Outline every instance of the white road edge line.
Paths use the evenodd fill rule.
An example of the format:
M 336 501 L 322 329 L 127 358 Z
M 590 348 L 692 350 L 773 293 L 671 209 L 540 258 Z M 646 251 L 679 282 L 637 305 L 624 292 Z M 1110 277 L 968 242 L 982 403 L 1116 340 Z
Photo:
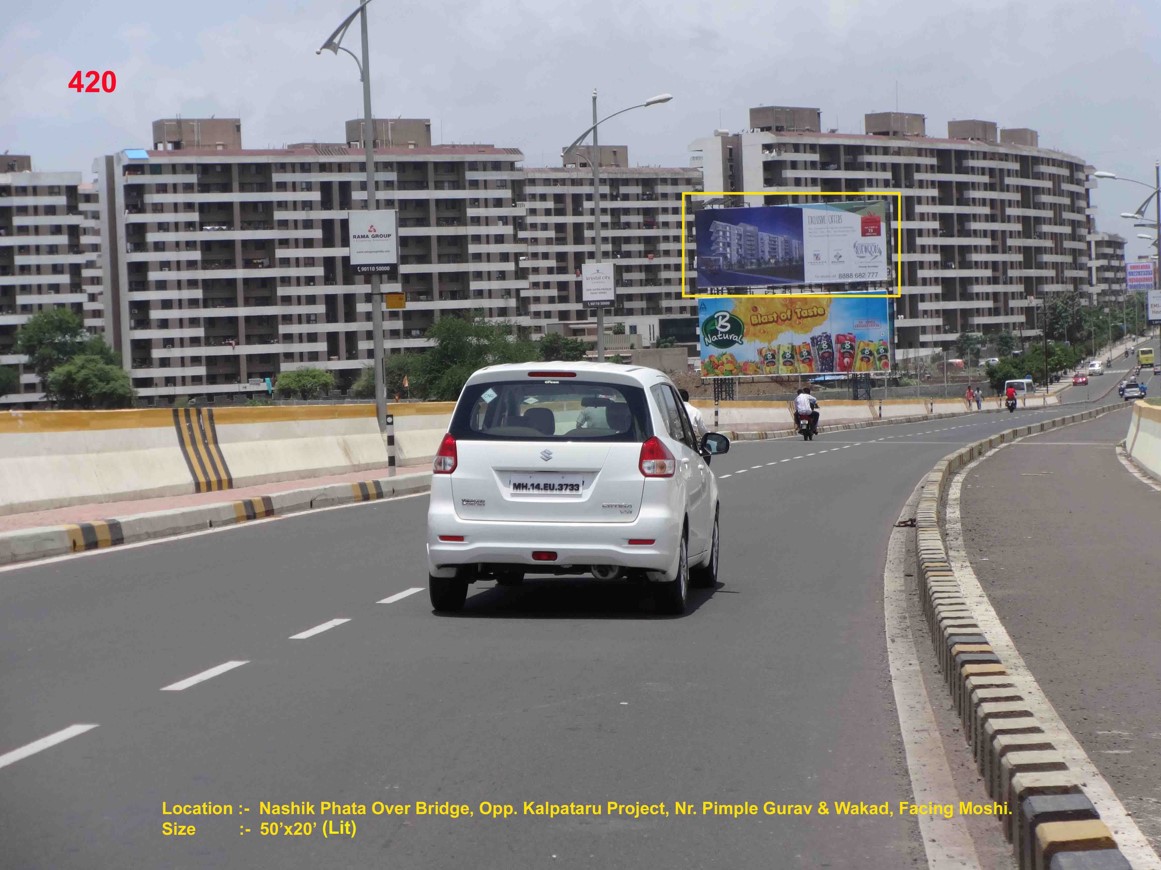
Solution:
M 288 639 L 295 640 L 306 639 L 351 621 L 349 618 L 336 618 L 292 636 Z
M 377 602 L 380 604 L 388 604 L 393 603 L 416 593 L 424 591 L 424 587 L 413 587 L 401 592 L 390 596 Z
M 906 581 L 908 527 L 895 527 L 890 535 L 883 578 L 885 626 L 889 667 L 909 776 L 915 804 L 957 805 L 960 799 L 947 760 L 947 755 L 924 683 L 908 614 L 908 593 Z M 947 870 L 953 868 L 980 868 L 979 858 L 963 817 L 959 815 L 921 814 L 917 819 L 930 870 Z M 923 484 L 922 480 L 914 489 L 899 518 L 913 516 Z
M 948 557 L 964 598 L 972 609 L 981 630 L 1011 675 L 1013 682 L 1026 699 L 1035 716 L 1039 719 L 1048 739 L 1063 755 L 1067 764 L 1083 778 L 1087 795 L 1097 809 L 1100 817 L 1111 829 L 1123 853 L 1135 870 L 1161 870 L 1161 860 L 1151 847 L 1112 789 L 1059 716 L 1020 655 L 990 602 L 967 557 L 960 520 L 962 483 L 972 469 L 1007 445 L 1000 445 L 956 472 L 949 486 L 945 516 Z
M 247 661 L 229 661 L 162 688 L 161 691 L 180 691 L 224 673 L 248 663 Z
M 99 724 L 75 724 L 0 756 L 0 769 L 14 763 L 95 728 Z

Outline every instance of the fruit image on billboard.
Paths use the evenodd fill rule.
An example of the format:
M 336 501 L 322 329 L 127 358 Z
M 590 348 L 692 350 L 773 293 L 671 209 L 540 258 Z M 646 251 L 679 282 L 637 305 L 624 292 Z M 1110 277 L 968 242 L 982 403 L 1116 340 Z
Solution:
M 701 292 L 736 287 L 779 287 L 884 282 L 889 280 L 887 203 L 879 200 L 744 208 L 705 209 L 695 214 L 697 289 Z
M 820 298 L 806 297 L 766 299 L 698 299 L 702 377 L 736 377 L 766 375 L 805 375 L 889 372 L 892 368 L 891 338 L 888 301 L 881 298 Z

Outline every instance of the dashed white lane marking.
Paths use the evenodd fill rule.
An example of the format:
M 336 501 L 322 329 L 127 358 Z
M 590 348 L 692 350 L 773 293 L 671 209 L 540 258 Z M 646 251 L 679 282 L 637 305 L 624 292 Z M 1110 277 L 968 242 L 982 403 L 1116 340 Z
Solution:
M 390 596 L 377 602 L 381 604 L 388 604 L 393 603 L 409 596 L 423 591 L 423 587 L 413 587 L 401 592 Z M 723 475 L 723 477 L 730 476 L 728 475 Z
M 755 465 L 750 468 L 750 470 L 758 470 L 762 468 L 764 466 L 760 465 Z
M 0 768 L 2 768 L 98 727 L 98 724 L 75 724 L 0 756 Z
M 349 618 L 336 618 L 292 636 L 288 639 L 306 639 L 351 621 Z
M 921 672 L 918 653 L 908 614 L 907 559 L 906 529 L 895 527 L 890 535 L 883 580 L 886 639 L 890 673 L 914 803 L 921 805 L 954 805 L 959 798 L 949 767 L 946 752 Z M 980 862 L 962 815 L 923 814 L 917 819 L 930 870 L 946 870 L 950 868 L 980 868 Z M 913 491 L 899 518 L 913 516 L 922 481 Z
M 772 466 L 777 464 L 777 461 L 766 462 L 766 466 Z
M 723 480 L 728 478 L 732 476 L 732 474 L 728 473 L 727 474 L 723 474 L 718 476 L 718 480 Z
M 246 661 L 229 661 L 162 688 L 161 691 L 180 691 L 241 666 L 250 662 Z
M 978 625 L 1005 666 L 1046 733 L 1046 738 L 1058 748 L 1070 768 L 1078 772 L 1086 784 L 1086 794 L 1096 807 L 1100 817 L 1112 830 L 1121 849 L 1135 870 L 1161 870 L 1161 861 L 1111 788 L 1056 711 L 1022 658 L 991 604 L 968 559 L 961 522 L 961 495 L 963 482 L 970 471 L 1007 445 L 1003 445 L 968 464 L 952 478 L 948 491 L 946 513 L 946 534 L 948 557 L 964 597 L 973 611 Z
M 733 474 L 741 474 L 746 473 L 747 469 L 742 469 L 737 471 Z

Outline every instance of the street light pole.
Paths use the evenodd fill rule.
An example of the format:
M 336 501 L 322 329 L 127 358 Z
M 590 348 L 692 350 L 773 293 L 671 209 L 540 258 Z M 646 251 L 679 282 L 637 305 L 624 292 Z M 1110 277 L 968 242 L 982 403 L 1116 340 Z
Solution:
M 598 142 L 598 126 L 597 89 L 594 88 L 592 96 L 592 151 L 589 158 L 593 174 L 594 239 L 595 263 L 600 264 L 602 257 L 601 215 L 600 208 L 600 177 L 599 168 L 601 163 Z M 597 362 L 603 362 L 605 357 L 604 321 L 605 310 L 603 305 L 597 309 Z M 614 292 L 616 283 L 614 278 Z
M 369 41 L 366 8 L 371 0 L 363 0 L 358 9 L 347 17 L 315 54 L 327 48 L 336 54 L 340 49 L 350 55 L 358 65 L 362 82 L 364 115 L 363 132 L 367 196 L 366 211 L 373 211 L 377 204 L 374 174 L 373 141 L 373 118 L 372 114 L 369 63 Z M 373 341 L 374 386 L 377 421 L 380 433 L 386 433 L 385 351 L 383 329 L 383 302 L 380 290 L 380 275 L 373 272 L 371 276 L 371 298 Z M 362 60 L 340 44 L 356 14 L 360 17 L 361 45 Z M 394 465 L 394 452 L 389 443 L 389 465 Z
M 593 172 L 594 238 L 594 254 L 596 263 L 600 263 L 602 253 L 600 202 L 600 162 L 598 136 L 597 130 L 600 124 L 628 111 L 668 102 L 673 98 L 671 94 L 661 94 L 650 98 L 643 103 L 628 107 L 598 120 L 597 91 L 594 87 L 592 98 L 592 110 L 593 124 L 578 137 L 563 152 L 565 157 L 592 132 L 592 152 L 589 156 L 589 162 Z M 604 361 L 604 307 L 600 305 L 597 309 L 597 361 Z M 580 159 L 579 152 L 575 156 Z

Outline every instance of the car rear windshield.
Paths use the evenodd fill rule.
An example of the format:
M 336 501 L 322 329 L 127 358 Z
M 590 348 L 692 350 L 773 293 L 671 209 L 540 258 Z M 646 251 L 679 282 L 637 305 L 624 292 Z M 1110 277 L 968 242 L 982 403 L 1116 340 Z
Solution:
M 521 380 L 481 382 L 466 387 L 457 404 L 449 429 L 450 435 L 459 440 L 641 442 L 652 434 L 645 394 L 642 388 L 589 380 L 525 378 Z

